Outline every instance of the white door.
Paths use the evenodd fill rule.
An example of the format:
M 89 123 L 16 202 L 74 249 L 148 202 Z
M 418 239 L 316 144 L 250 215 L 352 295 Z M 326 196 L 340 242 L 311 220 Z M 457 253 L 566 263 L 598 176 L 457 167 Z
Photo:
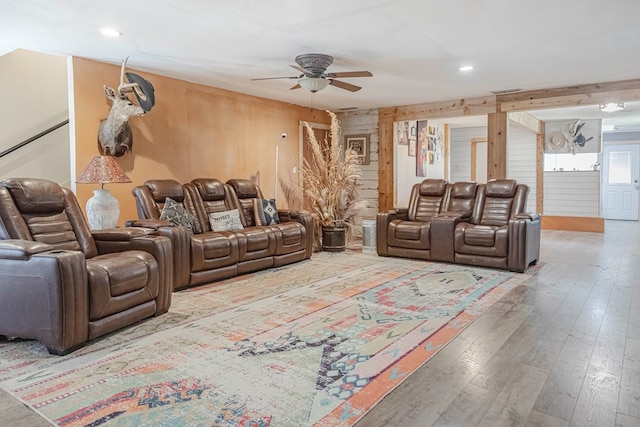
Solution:
M 638 220 L 638 209 L 639 181 L 640 145 L 610 145 L 603 148 L 603 187 L 602 191 L 603 209 L 603 215 L 604 219 L 627 220 Z

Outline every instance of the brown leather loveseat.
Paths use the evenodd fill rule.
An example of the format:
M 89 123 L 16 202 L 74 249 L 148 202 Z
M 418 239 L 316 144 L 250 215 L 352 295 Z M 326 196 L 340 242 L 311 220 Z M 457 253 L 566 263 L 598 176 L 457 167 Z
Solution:
M 479 185 L 474 182 L 464 182 L 448 183 L 444 180 L 426 179 L 412 188 L 408 207 L 379 213 L 377 217 L 377 250 L 379 256 L 395 256 L 506 269 L 519 272 L 523 272 L 538 261 L 540 250 L 540 216 L 536 213 L 525 213 L 528 187 L 510 179 L 495 180 Z
M 170 239 L 152 234 L 154 230 L 134 228 L 90 231 L 73 193 L 53 182 L 41 179 L 8 179 L 0 182 L 0 333 L 5 337 L 16 337 L 39 340 L 52 354 L 65 354 L 74 350 L 85 342 L 146 318 L 164 313 L 170 308 L 173 282 Z
M 225 183 L 213 178 L 197 178 L 183 185 L 174 180 L 150 180 L 132 190 L 136 202 L 139 219 L 134 225 L 151 225 L 170 233 L 176 227 L 160 219 L 168 198 L 180 203 L 193 218 L 194 223 L 188 233 L 188 243 L 181 252 L 183 260 L 178 263 L 190 267 L 176 283 L 175 290 L 267 268 L 280 266 L 310 258 L 312 254 L 312 220 L 310 215 L 278 209 L 279 224 L 263 225 L 256 222 L 255 205 L 264 199 L 259 187 L 249 180 L 233 179 Z M 237 209 L 243 229 L 213 231 L 211 225 L 211 215 L 224 213 Z

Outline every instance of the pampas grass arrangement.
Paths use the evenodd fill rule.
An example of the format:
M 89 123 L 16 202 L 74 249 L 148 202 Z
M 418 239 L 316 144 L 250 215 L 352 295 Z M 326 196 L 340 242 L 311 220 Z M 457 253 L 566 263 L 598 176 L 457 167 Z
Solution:
M 327 111 L 331 118 L 330 139 L 322 142 L 318 141 L 311 126 L 306 122 L 309 146 L 309 158 L 305 158 L 302 171 L 303 195 L 304 199 L 311 210 L 318 218 L 319 224 L 324 227 L 342 227 L 353 228 L 358 211 L 366 206 L 367 202 L 362 199 L 357 190 L 358 181 L 363 176 L 356 151 L 350 150 L 344 150 L 340 142 L 340 125 L 337 117 L 332 111 Z M 301 206 L 300 191 L 291 185 L 281 181 L 281 185 L 285 197 L 290 206 Z

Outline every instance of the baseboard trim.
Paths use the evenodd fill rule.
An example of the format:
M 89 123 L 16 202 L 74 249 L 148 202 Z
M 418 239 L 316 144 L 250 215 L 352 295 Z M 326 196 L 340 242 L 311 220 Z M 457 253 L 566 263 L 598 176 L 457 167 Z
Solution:
M 586 217 L 564 216 L 554 216 L 542 215 L 541 229 L 557 230 L 576 231 L 593 232 L 604 233 L 604 218 L 598 217 Z

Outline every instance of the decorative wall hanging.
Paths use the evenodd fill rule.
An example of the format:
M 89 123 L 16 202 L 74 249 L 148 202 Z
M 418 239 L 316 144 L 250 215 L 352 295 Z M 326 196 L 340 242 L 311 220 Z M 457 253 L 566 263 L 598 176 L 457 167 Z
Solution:
M 370 164 L 370 151 L 369 134 L 363 134 L 361 135 L 351 135 L 345 136 L 345 146 L 347 150 L 352 150 L 355 152 L 360 164 L 365 165 Z
M 548 122 L 546 123 L 545 144 L 544 149 L 545 153 L 552 153 L 556 154 L 563 153 L 598 153 L 601 149 L 601 120 L 597 119 L 593 120 L 588 120 L 574 119 L 576 120 Z
M 121 67 L 120 84 L 117 91 L 105 85 L 104 90 L 107 97 L 113 102 L 107 118 L 100 122 L 98 133 L 99 151 L 105 155 L 122 156 L 132 150 L 133 139 L 131 130 L 128 121 L 131 116 L 141 116 L 152 109 L 155 103 L 155 98 L 153 85 L 141 76 L 133 73 L 125 73 L 127 59 L 125 59 Z M 126 95 L 132 91 L 140 105 L 134 104 Z M 125 75 L 128 81 L 125 82 Z
M 394 140 L 397 145 L 409 145 L 409 134 L 410 130 L 408 121 L 403 121 L 401 122 L 394 122 Z
M 429 143 L 428 124 L 426 120 L 417 122 L 417 134 L 418 134 L 416 150 L 416 177 L 426 177 L 427 165 L 429 161 L 429 149 L 428 145 Z

